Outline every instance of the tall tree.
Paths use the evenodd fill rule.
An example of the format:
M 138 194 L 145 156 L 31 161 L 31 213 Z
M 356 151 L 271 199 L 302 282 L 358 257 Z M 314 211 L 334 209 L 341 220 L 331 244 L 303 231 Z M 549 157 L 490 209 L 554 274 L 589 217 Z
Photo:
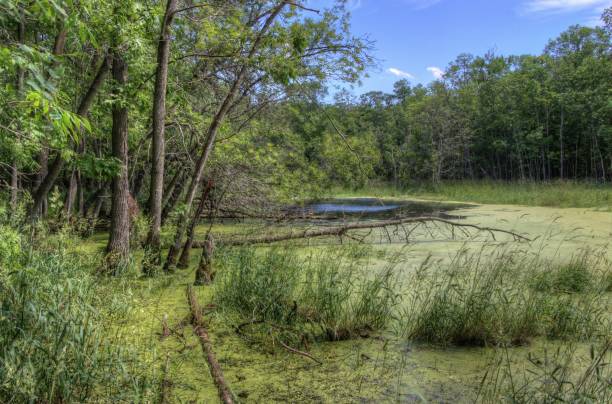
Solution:
M 116 49 L 112 55 L 112 75 L 114 82 L 114 101 L 112 109 L 112 156 L 120 162 L 119 172 L 112 180 L 112 191 L 111 222 L 110 233 L 106 251 L 107 251 L 106 269 L 109 273 L 114 274 L 127 264 L 129 258 L 130 226 L 131 225 L 129 203 L 128 158 L 128 110 L 125 98 L 128 70 L 127 65 L 121 54 Z
M 157 63 L 153 102 L 152 121 L 151 184 L 150 186 L 149 211 L 151 223 L 146 242 L 147 248 L 144 265 L 145 272 L 152 272 L 152 266 L 159 265 L 161 261 L 160 240 L 164 179 L 165 143 L 166 96 L 168 76 L 168 68 L 170 49 L 170 29 L 177 6 L 177 0 L 168 0 L 160 31 L 157 52 Z

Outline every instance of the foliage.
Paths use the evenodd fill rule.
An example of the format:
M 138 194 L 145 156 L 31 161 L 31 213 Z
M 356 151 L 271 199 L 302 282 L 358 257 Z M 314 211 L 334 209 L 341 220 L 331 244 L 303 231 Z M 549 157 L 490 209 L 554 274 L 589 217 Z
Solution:
M 215 299 L 223 309 L 238 312 L 245 321 L 268 322 L 277 327 L 292 326 L 298 334 L 312 335 L 315 339 L 322 337 L 328 340 L 341 340 L 356 336 L 363 332 L 383 330 L 394 316 L 396 306 L 399 301 L 397 280 L 391 267 L 371 276 L 365 276 L 364 269 L 357 260 L 343 255 L 340 251 L 316 254 L 301 259 L 291 252 L 278 249 L 271 249 L 262 253 L 250 250 L 231 250 L 222 255 L 222 268 L 215 291 Z
M 0 352 L 0 400 L 4 402 L 50 402 L 140 401 L 151 387 L 147 380 L 140 377 L 134 367 L 134 358 L 108 330 L 103 314 L 96 308 L 109 301 L 98 294 L 91 272 L 92 262 L 67 251 L 65 242 L 60 241 L 52 246 L 38 246 L 35 251 L 32 245 L 24 245 L 21 252 L 17 250 L 14 255 L 3 255 L 2 272 L 0 276 L 0 344 L 3 348 Z M 2 226 L 1 239 L 8 240 L 15 237 L 15 231 Z

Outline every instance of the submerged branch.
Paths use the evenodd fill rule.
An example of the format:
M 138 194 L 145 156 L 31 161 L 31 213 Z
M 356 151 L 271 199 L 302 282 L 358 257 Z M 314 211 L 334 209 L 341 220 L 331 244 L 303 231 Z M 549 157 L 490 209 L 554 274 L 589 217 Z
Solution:
M 221 401 L 226 404 L 233 404 L 234 400 L 230 389 L 225 379 L 221 368 L 214 354 L 208 333 L 205 327 L 200 307 L 196 299 L 193 288 L 190 285 L 187 290 L 187 295 L 189 302 L 191 313 L 191 321 L 195 334 L 199 337 L 202 348 L 206 356 L 207 361 L 209 365 L 211 375 L 218 390 Z

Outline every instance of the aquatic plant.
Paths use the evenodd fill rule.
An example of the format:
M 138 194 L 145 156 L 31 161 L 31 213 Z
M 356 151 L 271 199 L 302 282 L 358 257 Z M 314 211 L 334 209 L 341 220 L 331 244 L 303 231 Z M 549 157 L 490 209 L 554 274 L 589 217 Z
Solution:
M 273 328 L 293 327 L 294 334 L 332 340 L 346 339 L 366 332 L 384 329 L 393 317 L 394 310 L 400 299 L 397 290 L 397 279 L 390 266 L 384 270 L 369 275 L 352 253 L 344 254 L 339 249 L 313 254 L 305 258 L 299 258 L 294 252 L 277 248 L 273 248 L 259 253 L 250 249 L 231 249 L 222 253 L 220 275 L 216 282 L 215 299 L 221 308 L 239 313 L 244 321 L 271 323 Z
M 611 387 L 612 371 L 610 364 L 612 357 L 612 342 L 609 338 L 602 343 L 591 347 L 587 355 L 583 355 L 574 344 L 564 345 L 535 354 L 529 352 L 525 367 L 519 367 L 514 364 L 513 359 L 507 348 L 500 349 L 488 368 L 480 388 L 478 402 L 489 403 L 507 402 L 512 403 L 557 403 L 561 402 L 582 403 L 607 403 L 612 401 L 612 391 Z
M 538 254 L 499 246 L 490 253 L 484 248 L 476 252 L 461 251 L 446 268 L 435 268 L 429 263 L 421 268 L 410 282 L 409 301 L 405 308 L 402 320 L 402 332 L 407 339 L 429 342 L 444 345 L 475 345 L 479 346 L 507 344 L 515 345 L 526 344 L 532 337 L 545 336 L 551 338 L 578 339 L 586 340 L 601 334 L 607 323 L 605 312 L 605 298 L 598 289 L 586 290 L 588 284 L 583 279 L 574 277 L 576 262 L 585 262 L 574 259 L 568 264 L 556 264 L 545 260 Z M 560 295 L 547 288 L 533 288 L 534 280 L 553 275 L 552 279 L 565 287 L 572 286 L 585 292 L 578 296 Z M 587 271 L 581 267 L 580 271 Z

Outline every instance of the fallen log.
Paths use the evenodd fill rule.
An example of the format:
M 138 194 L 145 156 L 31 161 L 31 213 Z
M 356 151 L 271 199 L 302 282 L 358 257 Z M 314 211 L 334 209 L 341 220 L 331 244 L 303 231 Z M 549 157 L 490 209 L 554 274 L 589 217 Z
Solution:
M 161 385 L 160 400 L 160 404 L 166 404 L 170 403 L 170 398 L 172 386 L 172 382 L 169 378 L 169 354 L 167 354 L 163 371 L 163 376 Z
M 369 230 L 377 228 L 384 228 L 394 226 L 401 226 L 409 224 L 423 225 L 429 223 L 438 223 L 461 229 L 471 228 L 481 232 L 486 232 L 490 234 L 495 241 L 495 233 L 510 235 L 516 240 L 521 241 L 531 241 L 530 239 L 520 234 L 510 231 L 502 229 L 482 226 L 466 223 L 462 223 L 436 217 L 417 217 L 415 218 L 408 218 L 379 221 L 351 223 L 341 226 L 322 228 L 310 228 L 298 231 L 292 231 L 288 233 L 257 237 L 249 237 L 238 239 L 219 240 L 218 244 L 226 246 L 236 246 L 258 244 L 265 244 L 298 239 L 335 236 L 339 237 L 348 236 L 349 231 L 358 230 Z M 201 248 L 205 246 L 205 242 L 198 241 L 193 243 L 192 248 Z
M 233 396 L 229 387 L 224 378 L 222 370 L 214 354 L 208 333 L 204 325 L 201 309 L 198 303 L 192 286 L 187 287 L 187 295 L 191 312 L 191 323 L 194 329 L 195 334 L 199 337 L 202 348 L 206 356 L 207 361 L 209 365 L 210 372 L 214 382 L 217 387 L 220 399 L 225 404 L 234 404 Z

